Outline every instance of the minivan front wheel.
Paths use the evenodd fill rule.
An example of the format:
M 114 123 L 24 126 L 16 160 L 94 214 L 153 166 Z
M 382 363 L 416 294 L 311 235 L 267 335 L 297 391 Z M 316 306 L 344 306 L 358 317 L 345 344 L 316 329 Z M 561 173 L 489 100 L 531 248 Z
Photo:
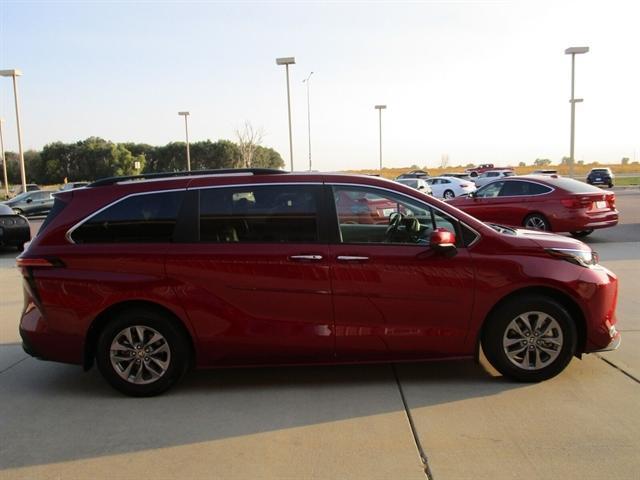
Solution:
M 96 363 L 101 373 L 114 388 L 125 394 L 132 396 L 153 396 L 164 392 L 180 380 L 187 371 L 189 355 L 189 345 L 183 334 L 166 315 L 152 310 L 140 309 L 132 309 L 121 313 L 106 325 L 99 337 L 96 354 Z
M 554 377 L 566 367 L 575 353 L 577 334 L 575 324 L 564 307 L 552 299 L 541 296 L 526 296 L 516 298 L 504 304 L 492 313 L 485 326 L 481 340 L 483 349 L 488 360 L 500 373 L 514 380 L 526 382 L 538 382 Z

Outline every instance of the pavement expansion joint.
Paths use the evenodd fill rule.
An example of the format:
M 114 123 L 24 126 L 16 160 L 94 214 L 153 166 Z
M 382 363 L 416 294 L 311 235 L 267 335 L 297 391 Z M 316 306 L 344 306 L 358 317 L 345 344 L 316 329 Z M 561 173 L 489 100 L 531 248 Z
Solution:
M 0 369 L 0 374 L 1 374 L 7 371 L 16 366 L 22 362 L 30 358 L 29 356 L 25 356 L 25 357 L 17 361 L 5 368 L 1 370 Z
M 635 376 L 629 372 L 625 370 L 611 361 L 605 358 L 598 354 L 595 355 L 595 356 L 619 371 L 636 382 L 636 383 L 640 383 L 640 379 L 639 379 Z
M 406 415 L 413 437 L 417 449 L 424 468 L 424 472 L 428 480 L 434 480 L 434 477 L 429 465 L 427 456 L 423 448 L 410 410 L 397 372 L 395 364 L 392 364 L 391 366 L 396 382 Z

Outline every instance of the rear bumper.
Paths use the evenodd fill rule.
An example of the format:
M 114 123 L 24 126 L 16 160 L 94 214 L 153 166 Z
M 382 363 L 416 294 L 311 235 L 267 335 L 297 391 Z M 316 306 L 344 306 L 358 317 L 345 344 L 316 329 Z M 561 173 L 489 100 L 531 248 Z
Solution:
M 612 227 L 618 224 L 619 218 L 619 214 L 617 210 L 612 211 L 598 212 L 575 211 L 570 217 L 552 219 L 553 230 L 560 232 L 567 232 L 605 228 Z

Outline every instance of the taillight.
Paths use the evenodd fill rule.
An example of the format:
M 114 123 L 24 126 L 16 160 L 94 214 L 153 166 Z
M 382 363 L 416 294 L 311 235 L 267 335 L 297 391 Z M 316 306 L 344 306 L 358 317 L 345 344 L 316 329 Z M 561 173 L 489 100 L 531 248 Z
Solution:
M 611 193 L 606 196 L 606 199 L 608 207 L 612 209 L 615 209 L 615 194 Z
M 41 268 L 64 267 L 64 263 L 59 259 L 55 258 L 33 257 L 21 257 L 21 256 L 16 259 L 16 263 L 17 267 L 22 268 Z
M 573 209 L 586 208 L 590 207 L 594 199 L 590 197 L 573 197 L 571 198 L 561 199 L 561 202 L 564 207 Z

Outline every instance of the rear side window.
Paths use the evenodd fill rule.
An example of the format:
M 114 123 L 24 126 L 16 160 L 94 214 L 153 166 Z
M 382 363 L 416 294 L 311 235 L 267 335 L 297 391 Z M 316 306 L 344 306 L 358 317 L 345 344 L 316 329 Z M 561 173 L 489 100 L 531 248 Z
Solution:
M 77 243 L 153 243 L 172 242 L 178 212 L 184 192 L 176 191 L 136 195 L 126 198 L 91 217 L 72 232 L 71 239 Z
M 319 241 L 318 223 L 318 198 L 321 187 L 313 185 L 261 185 L 226 188 L 205 189 L 200 191 L 200 241 L 216 243 L 232 242 L 279 243 L 313 243 Z
M 550 188 L 537 183 L 522 181 L 506 181 L 504 184 L 500 192 L 500 196 L 514 196 L 537 195 L 547 193 L 551 191 Z

